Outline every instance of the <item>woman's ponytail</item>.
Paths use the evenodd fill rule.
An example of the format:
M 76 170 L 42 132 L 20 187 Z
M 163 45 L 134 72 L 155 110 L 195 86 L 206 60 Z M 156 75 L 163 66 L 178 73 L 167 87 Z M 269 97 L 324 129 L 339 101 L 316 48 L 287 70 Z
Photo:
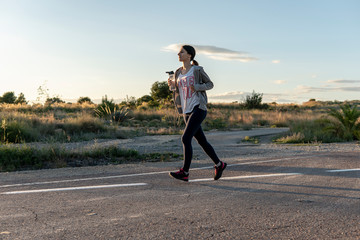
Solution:
M 198 65 L 200 64 L 195 60 L 194 59 L 194 58 L 196 54 L 195 48 L 189 45 L 183 45 L 182 47 L 187 53 L 191 55 L 191 61 L 193 61 L 193 65 L 199 66 Z
M 192 62 L 193 60 L 193 65 L 199 66 L 199 63 L 195 60 L 193 58 Z

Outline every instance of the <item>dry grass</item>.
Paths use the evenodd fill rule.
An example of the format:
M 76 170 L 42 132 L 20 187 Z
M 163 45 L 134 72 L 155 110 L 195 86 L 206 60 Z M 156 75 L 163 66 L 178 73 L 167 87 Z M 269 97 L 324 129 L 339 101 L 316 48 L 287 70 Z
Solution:
M 184 122 L 182 116 L 178 114 L 173 105 L 163 106 L 159 109 L 150 108 L 143 106 L 136 109 L 132 109 L 128 115 L 128 119 L 119 124 L 111 123 L 99 118 L 95 114 L 96 104 L 74 104 L 62 103 L 49 106 L 37 105 L 18 105 L 4 104 L 0 105 L 0 120 L 6 120 L 7 134 L 14 134 L 13 139 L 17 138 L 17 142 L 47 141 L 56 142 L 89 140 L 95 138 L 123 138 L 127 136 L 154 134 L 180 134 L 184 126 Z M 233 104 L 209 104 L 209 108 L 207 117 L 203 125 L 205 130 L 238 128 L 243 129 L 250 129 L 254 127 L 289 127 L 292 122 L 301 121 L 310 122 L 323 117 L 327 113 L 322 110 L 294 105 L 270 105 L 270 110 L 245 110 L 241 108 L 239 104 L 231 103 Z M 0 139 L 4 140 L 4 137 L 10 140 L 9 136 L 2 134 Z M 131 129 L 126 132 L 123 131 L 124 127 Z M 0 132 L 4 132 L 4 128 L 2 128 Z M 13 128 L 9 130 L 9 125 Z
M 208 117 L 213 119 L 216 118 L 224 119 L 230 127 L 241 127 L 245 125 L 257 127 L 262 126 L 268 126 L 285 127 L 289 126 L 289 121 L 302 120 L 312 120 L 320 118 L 325 114 L 310 110 L 306 110 L 286 112 L 279 111 L 259 110 L 229 110 L 225 111 L 221 109 L 213 109 L 209 112 Z

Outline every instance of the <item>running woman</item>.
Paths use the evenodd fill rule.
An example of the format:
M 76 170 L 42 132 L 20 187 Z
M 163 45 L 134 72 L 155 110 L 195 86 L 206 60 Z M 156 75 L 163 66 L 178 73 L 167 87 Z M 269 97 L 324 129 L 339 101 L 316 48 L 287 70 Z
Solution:
M 212 160 L 215 164 L 214 168 L 215 168 L 214 180 L 218 180 L 222 175 L 223 171 L 227 165 L 219 159 L 215 151 L 211 145 L 207 140 L 201 127 L 201 125 L 207 114 L 207 107 L 206 109 L 207 99 L 206 90 L 209 90 L 213 88 L 213 83 L 203 69 L 194 58 L 196 54 L 195 49 L 189 45 L 183 45 L 178 54 L 179 60 L 183 65 L 175 71 L 175 75 L 174 82 L 170 77 L 168 80 L 169 89 L 174 92 L 174 99 L 175 105 L 179 113 L 182 114 L 186 125 L 181 139 L 183 146 L 184 159 L 183 166 L 179 171 L 168 173 L 173 177 L 180 180 L 187 181 L 189 180 L 189 171 L 193 155 L 192 143 L 192 138 L 194 137 L 205 152 Z

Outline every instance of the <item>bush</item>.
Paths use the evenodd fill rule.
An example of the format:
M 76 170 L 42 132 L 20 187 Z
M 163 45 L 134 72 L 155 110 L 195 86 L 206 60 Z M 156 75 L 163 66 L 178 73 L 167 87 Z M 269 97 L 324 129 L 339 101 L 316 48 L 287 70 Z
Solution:
M 17 104 L 27 104 L 27 102 L 23 93 L 20 93 L 20 94 L 17 98 L 14 103 Z
M 263 94 L 257 93 L 254 90 L 251 95 L 247 95 L 244 104 L 244 108 L 247 109 L 264 109 L 270 107 L 266 104 L 264 105 L 263 106 L 262 101 Z
M 103 118 L 111 122 L 115 122 L 120 123 L 126 120 L 127 116 L 129 113 L 129 109 L 125 106 L 118 107 L 113 101 L 113 99 L 112 98 L 109 102 L 106 95 L 105 98 L 102 98 L 102 103 L 95 109 L 95 113 L 98 117 Z
M 93 104 L 93 103 L 89 97 L 80 97 L 77 102 L 79 104 L 87 103 L 92 104 Z
M 58 97 L 54 97 L 50 98 L 47 98 L 45 102 L 45 105 L 51 105 L 57 103 L 64 103 L 66 102 L 62 100 Z
M 163 82 L 156 82 L 152 85 L 151 90 L 151 96 L 155 101 L 162 102 L 169 101 L 172 97 L 172 93 L 169 89 L 169 87 L 166 80 Z
M 342 110 L 330 109 L 329 115 L 336 121 L 329 120 L 326 129 L 327 130 L 334 134 L 338 137 L 343 139 L 347 141 L 358 139 L 360 140 L 360 121 L 358 121 L 360 118 L 360 111 L 358 110 L 356 105 L 352 106 L 348 104 L 339 107 Z
M 8 121 L 10 120 L 3 119 L 2 122 L 0 130 L 1 130 L 0 135 L 1 142 L 6 143 L 20 143 L 24 142 L 29 141 L 29 142 L 35 140 L 34 136 L 32 135 L 33 131 L 27 122 L 23 121 L 13 120 Z
M 316 120 L 311 120 L 291 121 L 289 125 L 290 129 L 290 133 L 288 136 L 282 137 L 276 140 L 276 142 L 283 143 L 303 143 L 322 142 L 326 143 L 343 141 L 337 136 L 326 130 L 327 122 L 325 119 L 318 119 Z
M 16 99 L 16 97 L 14 93 L 15 92 L 6 92 L 6 94 L 5 92 L 1 98 L 0 96 L 0 103 L 4 103 L 11 104 L 15 103 Z

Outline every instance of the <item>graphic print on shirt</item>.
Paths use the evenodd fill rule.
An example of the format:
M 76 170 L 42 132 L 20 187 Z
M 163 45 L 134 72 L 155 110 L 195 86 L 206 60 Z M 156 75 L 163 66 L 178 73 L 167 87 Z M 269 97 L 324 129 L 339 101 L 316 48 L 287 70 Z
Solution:
M 184 100 L 189 99 L 193 96 L 194 92 L 192 91 L 190 86 L 194 86 L 194 76 L 185 76 L 180 78 L 179 85 L 183 94 L 182 95 Z

